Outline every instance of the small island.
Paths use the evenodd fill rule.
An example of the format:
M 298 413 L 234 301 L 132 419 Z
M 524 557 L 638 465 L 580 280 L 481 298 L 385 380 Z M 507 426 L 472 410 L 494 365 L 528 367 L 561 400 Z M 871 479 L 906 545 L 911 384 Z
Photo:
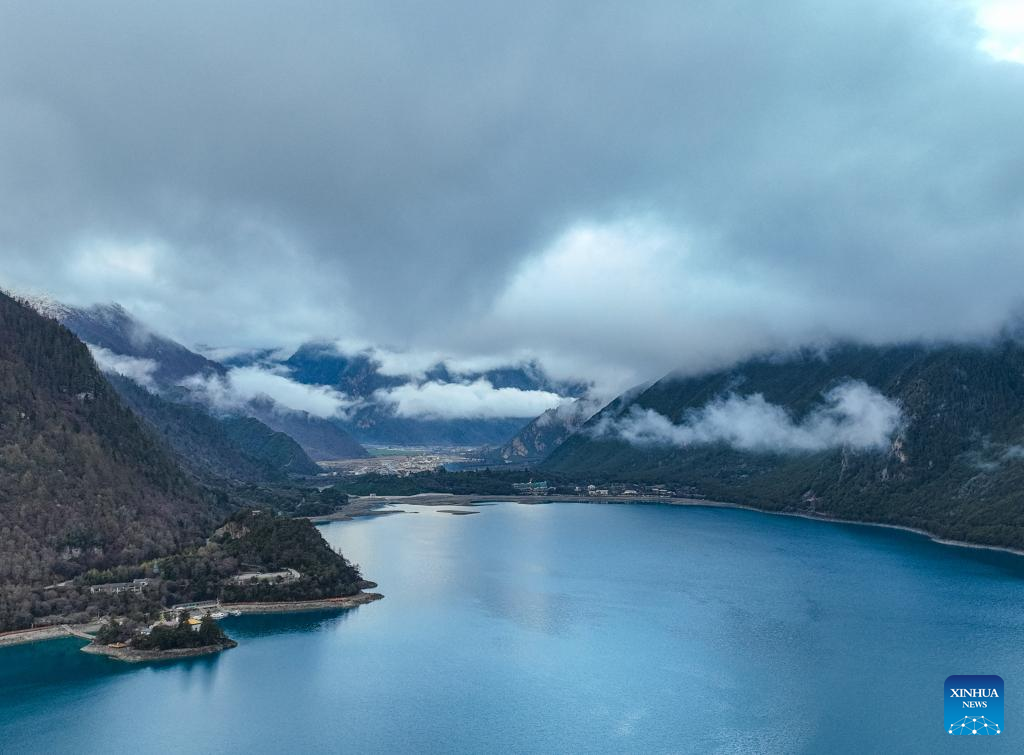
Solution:
M 207 613 L 198 618 L 183 610 L 174 620 L 158 622 L 152 626 L 141 630 L 131 627 L 127 622 L 109 621 L 101 627 L 90 644 L 82 648 L 83 652 L 105 656 L 128 662 L 167 660 L 212 654 L 237 646 L 236 642 L 227 636 L 212 615 Z

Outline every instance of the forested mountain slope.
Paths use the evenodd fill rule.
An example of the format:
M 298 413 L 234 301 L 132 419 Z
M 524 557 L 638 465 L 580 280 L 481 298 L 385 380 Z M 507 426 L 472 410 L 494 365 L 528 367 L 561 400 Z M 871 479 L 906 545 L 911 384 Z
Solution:
M 190 350 L 183 345 L 146 327 L 118 304 L 96 305 L 86 308 L 69 306 L 51 299 L 36 297 L 26 301 L 38 312 L 65 325 L 90 347 L 97 348 L 97 359 L 109 361 L 108 372 L 126 374 L 137 382 L 141 379 L 147 388 L 160 394 L 160 398 L 173 403 L 189 405 L 195 410 L 205 411 L 216 419 L 229 416 L 238 418 L 255 417 L 274 431 L 289 435 L 311 456 L 317 459 L 362 458 L 368 456 L 366 450 L 336 421 L 311 415 L 303 411 L 293 411 L 266 398 L 225 408 L 212 405 L 185 384 L 212 381 L 225 387 L 230 381 L 229 368 Z M 280 459 L 287 455 L 285 444 L 276 441 L 262 446 Z M 197 440 L 193 427 L 189 438 L 171 442 L 176 446 Z M 261 445 L 259 438 L 249 438 L 250 450 Z M 154 412 L 152 402 L 136 401 L 137 410 L 146 405 Z M 192 415 L 182 413 L 177 417 L 179 422 Z M 293 462 L 301 467 L 304 463 L 297 456 Z M 119 390 L 126 391 L 122 383 L 117 383 Z M 129 401 L 135 401 L 132 395 L 125 394 Z M 305 464 L 306 471 L 312 474 L 312 468 Z M 229 463 L 227 470 L 237 466 Z
M 171 402 L 149 391 L 124 376 L 108 374 L 107 377 L 125 402 L 178 453 L 182 464 L 201 477 L 232 481 L 255 482 L 281 480 L 289 474 L 314 475 L 321 470 L 292 438 L 253 418 L 214 417 L 196 406 Z
M 32 590 L 91 568 L 137 562 L 150 557 L 167 554 L 200 540 L 225 512 L 191 483 L 168 451 L 121 402 L 116 393 L 97 368 L 86 346 L 64 327 L 7 296 L 0 293 L 0 630 L 31 620 Z
M 1014 339 L 987 346 L 840 347 L 826 354 L 806 353 L 791 357 L 751 360 L 732 369 L 692 378 L 666 377 L 638 395 L 614 402 L 552 453 L 542 469 L 579 480 L 665 482 L 694 487 L 710 498 L 740 502 L 767 508 L 918 527 L 943 537 L 1024 548 L 1024 348 Z M 900 421 L 880 447 L 860 448 L 845 442 L 818 448 L 813 441 L 823 425 L 821 409 L 829 391 L 856 380 L 900 408 Z M 779 423 L 805 448 L 771 448 L 771 436 Z M 752 420 L 748 409 L 761 411 Z
M 208 375 L 221 374 L 225 371 L 222 366 L 192 351 L 175 341 L 146 328 L 118 304 L 99 304 L 88 307 L 73 307 L 54 302 L 43 304 L 37 301 L 36 305 L 70 329 L 84 342 L 107 350 L 115 354 L 150 360 L 154 363 L 153 377 L 159 384 L 170 385 L 186 377 L 198 374 Z
M 312 460 L 319 461 L 346 459 L 365 458 L 369 456 L 368 451 L 337 421 L 314 416 L 304 411 L 283 411 L 277 406 L 267 401 L 258 399 L 249 403 L 245 409 L 246 414 L 257 419 L 274 430 L 288 435 L 298 443 Z

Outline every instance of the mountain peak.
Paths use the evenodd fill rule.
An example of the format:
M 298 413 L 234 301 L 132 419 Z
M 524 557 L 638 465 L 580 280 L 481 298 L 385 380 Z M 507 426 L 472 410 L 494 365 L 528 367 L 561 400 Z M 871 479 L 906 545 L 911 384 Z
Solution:
M 72 308 L 47 294 L 28 294 L 8 293 L 11 298 L 27 306 L 44 317 L 62 323 L 72 312 Z

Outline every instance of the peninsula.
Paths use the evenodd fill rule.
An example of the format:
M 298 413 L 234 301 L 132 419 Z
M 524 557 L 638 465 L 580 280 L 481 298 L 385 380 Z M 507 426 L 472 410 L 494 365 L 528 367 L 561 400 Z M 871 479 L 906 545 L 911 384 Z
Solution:
M 236 642 L 227 636 L 212 615 L 208 612 L 200 618 L 183 610 L 173 621 L 161 621 L 146 629 L 139 631 L 133 629 L 129 624 L 112 620 L 101 627 L 90 644 L 82 648 L 83 652 L 105 656 L 128 662 L 136 662 L 166 660 L 217 653 L 237 646 Z

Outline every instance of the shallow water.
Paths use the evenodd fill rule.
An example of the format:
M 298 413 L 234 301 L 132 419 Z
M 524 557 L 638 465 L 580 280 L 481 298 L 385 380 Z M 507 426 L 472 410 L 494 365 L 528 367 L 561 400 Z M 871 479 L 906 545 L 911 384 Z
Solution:
M 943 733 L 943 680 L 950 674 L 1002 674 L 1007 686 L 1005 733 L 985 741 L 986 752 L 1024 752 L 1024 697 L 1017 693 L 1024 663 L 1024 557 L 940 545 L 899 531 L 807 521 L 737 510 L 646 505 L 495 504 L 471 516 L 452 516 L 427 507 L 401 507 L 415 513 L 325 525 L 322 533 L 379 584 L 387 599 L 345 612 L 241 617 L 223 622 L 241 646 L 218 656 L 140 667 L 78 653 L 81 642 L 70 639 L 0 650 L 0 752 L 13 752 L 427 752 L 953 752 L 967 746 Z

